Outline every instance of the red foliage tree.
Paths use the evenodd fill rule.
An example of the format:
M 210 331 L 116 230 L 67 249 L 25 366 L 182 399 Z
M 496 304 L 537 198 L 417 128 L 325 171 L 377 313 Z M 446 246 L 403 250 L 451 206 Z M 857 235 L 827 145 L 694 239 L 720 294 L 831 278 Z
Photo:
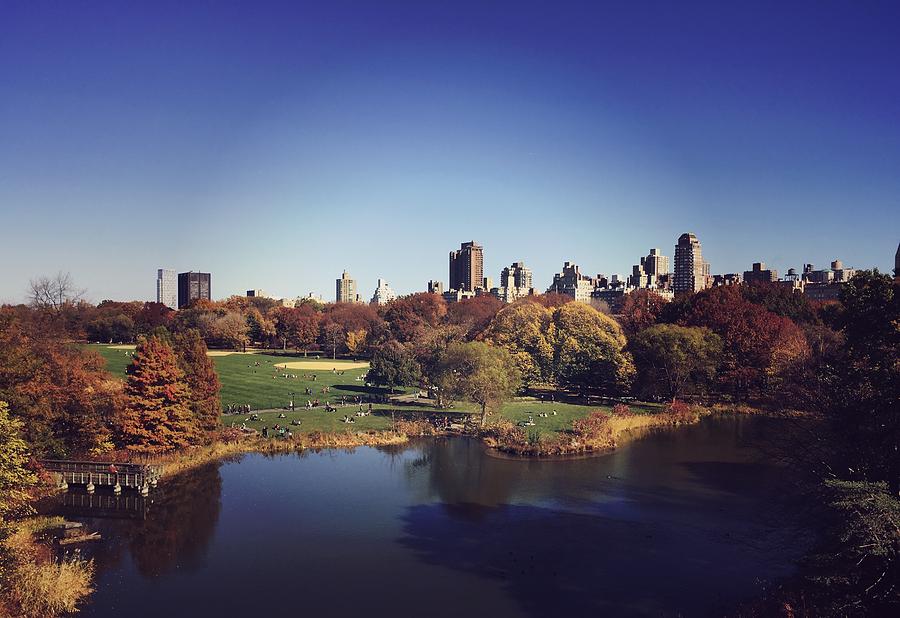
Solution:
M 745 395 L 753 390 L 765 388 L 772 378 L 787 365 L 808 353 L 805 339 L 801 330 L 788 318 L 771 313 L 762 306 L 748 301 L 736 286 L 723 286 L 704 291 L 694 296 L 681 321 L 683 325 L 707 327 L 721 337 L 724 345 L 720 376 L 722 382 L 736 395 Z
M 109 376 L 102 357 L 45 337 L 40 331 L 33 331 L 30 326 L 0 317 L 0 400 L 8 401 L 12 415 L 23 420 L 25 436 L 36 454 L 63 457 L 89 454 L 110 446 L 110 427 L 121 400 L 121 384 Z
M 212 431 L 219 426 L 221 408 L 219 399 L 220 383 L 213 361 L 207 354 L 207 346 L 196 330 L 192 329 L 186 332 L 176 334 L 173 338 L 174 349 L 177 355 L 179 366 L 184 373 L 190 396 L 190 406 L 197 426 L 203 431 Z
M 119 428 L 120 439 L 127 449 L 143 453 L 161 453 L 186 447 L 199 441 L 199 431 L 192 414 L 189 390 L 172 347 L 156 337 L 151 336 L 138 344 L 133 362 L 130 366 L 126 390 L 126 405 L 120 417 Z
M 617 318 L 626 334 L 630 336 L 656 323 L 661 315 L 667 301 L 652 290 L 640 289 L 625 295 L 620 314 Z
M 504 307 L 504 303 L 490 295 L 484 295 L 447 305 L 446 323 L 461 326 L 465 328 L 468 339 L 473 339 L 487 328 L 497 313 Z
M 424 292 L 403 297 L 391 302 L 385 311 L 384 318 L 389 324 L 393 337 L 402 342 L 411 342 L 421 337 L 428 328 L 437 326 L 447 314 L 447 303 L 438 295 Z
M 307 349 L 317 342 L 322 314 L 307 304 L 303 304 L 295 308 L 280 307 L 273 310 L 272 315 L 275 320 L 276 337 L 280 340 L 284 349 L 289 346 L 299 349 Z

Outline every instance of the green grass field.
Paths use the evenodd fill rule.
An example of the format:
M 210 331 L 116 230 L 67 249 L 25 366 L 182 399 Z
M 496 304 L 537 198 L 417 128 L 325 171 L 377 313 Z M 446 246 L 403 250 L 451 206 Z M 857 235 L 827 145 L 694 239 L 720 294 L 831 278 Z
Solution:
M 364 399 L 388 395 L 385 389 L 366 387 L 364 382 L 356 378 L 366 373 L 366 368 L 352 368 L 346 360 L 327 361 L 329 369 L 276 369 L 275 364 L 303 360 L 297 357 L 259 353 L 255 354 L 235 354 L 212 357 L 221 383 L 221 401 L 223 406 L 250 404 L 252 410 L 273 409 L 260 414 L 260 421 L 246 421 L 246 425 L 255 429 L 271 427 L 277 423 L 297 431 L 356 431 L 389 429 L 391 425 L 391 409 L 407 416 L 469 412 L 477 412 L 474 404 L 458 403 L 449 411 L 437 409 L 424 400 L 419 403 L 375 403 L 372 416 L 354 417 L 359 408 L 352 403 L 333 412 L 325 412 L 324 408 L 304 409 L 307 399 L 327 400 L 335 406 L 342 395 L 351 403 L 358 395 Z M 605 406 L 575 404 L 560 402 L 544 402 L 531 398 L 518 398 L 503 406 L 502 416 L 517 423 L 531 417 L 536 425 L 529 430 L 543 433 L 570 429 L 573 420 L 584 417 L 592 410 L 609 408 Z M 93 344 L 86 347 L 97 352 L 106 360 L 108 371 L 124 380 L 126 367 L 132 361 L 130 350 L 116 349 L 110 346 Z M 635 403 L 629 407 L 636 413 L 649 413 L 659 408 L 656 404 Z M 223 425 L 230 426 L 233 422 L 240 426 L 249 415 L 223 415 Z M 296 409 L 292 412 L 285 409 L 293 396 Z M 353 417 L 355 422 L 351 424 L 340 422 L 345 415 Z M 302 423 L 299 427 L 289 425 L 296 418 Z M 313 396 L 303 394 L 305 388 L 313 389 Z M 323 387 L 329 387 L 330 393 L 322 394 Z M 546 418 L 538 417 L 541 412 L 549 414 Z M 283 378 L 284 373 L 295 377 Z

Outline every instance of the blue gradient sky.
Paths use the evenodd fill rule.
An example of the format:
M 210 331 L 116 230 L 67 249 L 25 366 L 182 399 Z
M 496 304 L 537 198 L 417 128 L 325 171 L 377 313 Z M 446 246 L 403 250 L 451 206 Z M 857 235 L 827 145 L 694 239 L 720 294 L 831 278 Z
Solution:
M 521 259 L 534 269 L 535 284 L 544 289 L 564 260 L 574 260 L 588 273 L 626 273 L 654 245 L 671 257 L 677 235 L 696 232 L 714 272 L 741 271 L 760 259 L 779 269 L 842 258 L 848 266 L 890 268 L 900 234 L 900 17 L 897 3 L 718 3 L 411 2 L 69 3 L 0 1 L 0 211 L 2 218 L 0 301 L 20 301 L 32 276 L 68 269 L 92 299 L 153 299 L 156 267 L 212 271 L 215 298 L 257 287 L 278 295 L 334 294 L 334 279 L 347 267 L 369 297 L 380 275 L 400 293 L 422 290 L 430 277 L 447 281 L 447 252 L 472 238 L 485 245 L 485 272 L 496 279 L 502 266 Z

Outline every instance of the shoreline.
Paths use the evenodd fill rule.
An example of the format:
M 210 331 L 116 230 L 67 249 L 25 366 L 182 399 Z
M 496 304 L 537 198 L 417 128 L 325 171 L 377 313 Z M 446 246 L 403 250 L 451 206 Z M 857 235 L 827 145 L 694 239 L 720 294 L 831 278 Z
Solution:
M 488 455 L 500 459 L 526 461 L 537 459 L 563 461 L 601 456 L 612 452 L 617 448 L 656 429 L 673 429 L 683 425 L 694 425 L 707 416 L 716 415 L 755 415 L 776 418 L 819 418 L 816 414 L 791 410 L 777 411 L 746 405 L 713 404 L 707 407 L 696 406 L 680 413 L 661 412 L 650 414 L 609 415 L 609 432 L 597 437 L 578 437 L 571 431 L 554 435 L 543 441 L 543 445 L 529 444 L 522 428 L 499 428 L 495 425 L 475 432 L 454 432 L 437 429 L 426 421 L 399 421 L 397 430 L 381 430 L 362 432 L 313 432 L 296 436 L 290 440 L 241 435 L 236 440 L 218 439 L 208 445 L 195 447 L 178 453 L 144 459 L 147 464 L 160 467 L 160 480 L 223 459 L 251 453 L 270 454 L 291 453 L 305 450 L 348 449 L 406 444 L 413 438 L 426 437 L 461 437 L 479 440 L 484 446 Z

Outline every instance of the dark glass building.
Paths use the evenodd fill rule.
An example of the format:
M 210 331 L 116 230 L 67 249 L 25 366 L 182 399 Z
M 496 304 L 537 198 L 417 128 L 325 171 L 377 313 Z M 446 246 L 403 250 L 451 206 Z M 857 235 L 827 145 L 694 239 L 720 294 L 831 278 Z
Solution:
M 178 273 L 178 309 L 182 308 L 199 299 L 211 300 L 211 277 L 210 273 L 192 272 Z

